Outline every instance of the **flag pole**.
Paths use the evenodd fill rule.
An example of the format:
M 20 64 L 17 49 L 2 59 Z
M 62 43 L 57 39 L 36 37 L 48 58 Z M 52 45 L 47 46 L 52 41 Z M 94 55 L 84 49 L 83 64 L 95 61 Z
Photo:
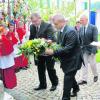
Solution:
M 11 14 L 10 9 L 10 0 L 8 0 L 8 15 L 10 20 L 11 17 L 10 12 Z
M 91 6 L 91 0 L 89 0 L 89 18 L 90 20 L 90 16 Z

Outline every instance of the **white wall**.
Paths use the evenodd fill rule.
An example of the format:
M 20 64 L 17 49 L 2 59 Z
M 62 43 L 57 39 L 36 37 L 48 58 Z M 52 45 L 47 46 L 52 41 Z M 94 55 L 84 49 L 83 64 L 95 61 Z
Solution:
M 98 11 L 97 11 L 96 24 L 97 27 L 100 34 L 100 10 Z

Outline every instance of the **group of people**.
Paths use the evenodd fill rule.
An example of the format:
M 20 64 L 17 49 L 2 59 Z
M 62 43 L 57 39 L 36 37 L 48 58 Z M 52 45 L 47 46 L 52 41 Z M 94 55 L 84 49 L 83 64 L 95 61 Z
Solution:
M 5 87 L 9 89 L 11 89 L 15 87 L 16 87 L 17 83 L 16 72 L 20 69 L 24 68 L 24 69 L 28 67 L 28 60 L 25 56 L 24 54 L 20 54 L 19 56 L 18 52 L 19 54 L 19 49 L 18 47 L 22 44 L 24 37 L 26 33 L 24 26 L 24 23 L 21 21 L 20 20 L 17 24 L 16 23 L 17 27 L 15 27 L 15 22 L 12 20 L 11 20 L 8 25 L 7 27 L 4 23 L 0 23 L 0 78 L 3 82 Z M 1 22 L 3 20 L 1 16 L 0 21 Z
M 94 77 L 93 81 L 97 83 L 98 78 L 98 74 L 96 66 L 96 60 L 95 56 L 97 51 L 97 47 L 90 43 L 95 42 L 99 41 L 98 40 L 98 31 L 96 27 L 96 26 L 90 24 L 89 25 L 87 16 L 82 16 L 78 22 L 76 22 L 76 26 L 74 27 L 70 27 L 66 21 L 65 17 L 61 14 L 57 14 L 52 17 L 50 22 L 48 23 L 42 20 L 42 19 L 39 13 L 33 13 L 31 16 L 31 20 L 30 31 L 29 40 L 31 40 L 37 38 L 42 38 L 46 39 L 48 43 L 53 44 L 51 43 L 56 42 L 62 46 L 63 47 L 55 51 L 51 49 L 47 48 L 44 53 L 43 55 L 38 56 L 38 60 L 37 58 L 36 60 L 34 56 L 34 61 L 37 67 L 39 80 L 39 86 L 33 89 L 37 91 L 45 89 L 47 88 L 46 73 L 46 69 L 47 69 L 50 81 L 52 86 L 51 85 L 50 91 L 54 91 L 57 87 L 59 82 L 59 79 L 56 73 L 57 70 L 55 70 L 54 65 L 55 65 L 55 61 L 54 57 L 58 57 L 60 60 L 60 67 L 61 67 L 64 74 L 63 93 L 62 100 L 70 100 L 71 95 L 72 97 L 77 96 L 77 92 L 80 90 L 79 85 L 87 84 L 88 80 L 88 64 L 90 64 Z M 4 26 L 0 26 L 0 73 L 2 77 L 2 79 L 5 85 L 5 87 L 9 87 L 13 82 L 12 88 L 16 86 L 16 80 L 15 69 L 19 67 L 23 67 L 27 66 L 28 62 L 28 60 L 23 54 L 17 57 L 15 55 L 17 51 L 18 53 L 18 45 L 22 44 L 23 42 L 23 38 L 26 34 L 25 27 L 21 27 L 23 26 L 22 24 L 19 28 L 17 27 L 21 25 L 15 25 L 17 26 L 15 29 L 13 24 L 9 24 L 9 31 L 5 31 L 2 27 Z M 82 66 L 82 80 L 78 82 L 76 81 L 75 76 L 77 72 Z M 25 62 L 23 64 L 23 58 Z M 73 90 L 72 92 L 71 94 L 71 90 Z
M 54 64 L 55 62 L 53 58 L 54 56 L 60 58 L 61 67 L 64 73 L 64 78 L 63 93 L 62 100 L 70 100 L 70 96 L 77 96 L 77 92 L 81 89 L 79 89 L 79 85 L 87 84 L 88 78 L 88 64 L 90 64 L 94 76 L 93 81 L 96 82 L 97 82 L 98 78 L 98 74 L 96 66 L 96 60 L 95 55 L 96 57 L 97 47 L 90 44 L 95 41 L 96 43 L 98 40 L 98 32 L 97 27 L 88 23 L 88 17 L 84 15 L 84 17 L 83 15 L 77 23 L 76 21 L 76 26 L 74 27 L 70 27 L 66 21 L 66 20 L 63 15 L 59 14 L 54 15 L 51 20 L 51 23 L 47 23 L 43 21 L 42 22 L 41 16 L 37 13 L 33 13 L 31 17 L 32 25 L 31 23 L 30 30 L 30 38 L 28 39 L 40 38 L 44 38 L 50 43 L 56 42 L 62 46 L 64 48 L 59 49 L 55 51 L 52 50 L 47 48 L 45 51 L 45 54 L 38 57 L 38 61 L 35 60 L 37 67 L 39 79 L 39 86 L 34 90 L 40 90 L 45 89 L 47 88 L 46 77 L 45 73 L 47 68 L 48 73 L 50 80 L 52 84 L 50 91 L 52 91 L 56 90 L 58 83 L 58 78 L 56 74 L 56 72 L 54 68 Z M 77 72 L 82 66 L 82 80 L 81 80 L 77 83 L 75 76 Z M 55 40 L 55 34 L 58 32 L 57 37 Z M 73 90 L 71 94 L 71 89 L 73 89 Z

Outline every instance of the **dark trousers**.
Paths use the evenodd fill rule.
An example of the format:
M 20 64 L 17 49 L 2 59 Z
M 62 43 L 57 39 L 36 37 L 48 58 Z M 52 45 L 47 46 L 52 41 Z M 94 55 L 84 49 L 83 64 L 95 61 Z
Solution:
M 78 85 L 77 84 L 75 77 L 77 71 L 73 71 L 66 74 L 65 72 L 64 77 L 64 82 L 63 95 L 62 100 L 70 100 L 70 96 L 71 88 L 75 87 L 74 88 L 74 89 L 77 88 Z
M 38 59 L 38 65 L 37 63 L 38 69 L 38 77 L 39 75 L 40 86 L 43 87 L 47 86 L 46 79 L 46 69 L 47 69 L 50 80 L 52 84 L 53 85 L 57 86 L 58 84 L 58 78 L 56 74 L 56 72 L 54 68 L 55 61 L 54 60 L 51 56 L 39 56 Z

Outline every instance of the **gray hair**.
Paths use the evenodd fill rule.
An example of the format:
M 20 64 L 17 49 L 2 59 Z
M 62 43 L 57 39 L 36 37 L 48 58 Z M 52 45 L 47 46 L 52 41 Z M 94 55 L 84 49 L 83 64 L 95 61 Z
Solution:
M 40 14 L 35 12 L 36 13 L 32 13 L 31 16 L 31 20 L 34 16 L 35 17 L 41 18 L 41 15 Z
M 87 15 L 83 15 L 79 17 L 81 18 L 79 19 L 84 18 L 88 20 L 88 16 Z

